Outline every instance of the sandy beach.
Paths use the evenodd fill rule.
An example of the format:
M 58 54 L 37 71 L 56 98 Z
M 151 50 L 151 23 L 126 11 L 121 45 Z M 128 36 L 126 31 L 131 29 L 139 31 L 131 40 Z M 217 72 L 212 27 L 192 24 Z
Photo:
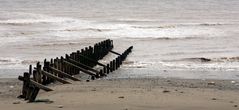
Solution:
M 0 110 L 57 110 L 61 109 L 68 110 L 239 110 L 239 36 L 239 0 L 127 0 L 0 0 L 0 92 Z M 133 46 L 132 52 L 126 59 L 117 71 L 112 72 L 105 78 L 87 82 L 83 78 L 90 78 L 76 76 L 83 81 L 63 85 L 58 83 L 46 85 L 55 91 L 47 92 L 40 90 L 36 102 L 32 103 L 17 98 L 21 93 L 22 82 L 17 80 L 17 77 L 28 71 L 29 65 L 35 67 L 37 62 L 43 63 L 44 59 L 48 60 L 74 53 L 105 39 L 110 39 L 114 41 L 114 49 L 112 50 L 120 54 L 109 53 L 98 63 L 107 64 L 119 55 L 125 51 L 128 47 Z M 100 65 L 93 68 L 100 71 Z
M 239 101 L 238 90 L 239 92 L 239 87 L 236 82 L 235 84 L 228 80 L 194 80 L 172 79 L 167 78 L 163 79 L 159 78 L 151 78 L 131 79 L 127 79 L 101 79 L 93 81 L 88 82 L 84 81 L 76 82 L 71 82 L 74 84 L 67 84 L 63 85 L 59 84 L 53 84 L 48 86 L 55 90 L 53 92 L 47 92 L 41 91 L 37 98 L 39 102 L 29 103 L 23 100 L 17 99 L 16 96 L 20 94 L 21 84 L 20 82 L 14 79 L 0 79 L 1 83 L 0 98 L 1 99 L 0 104 L 1 109 L 16 110 L 30 110 L 34 109 L 57 110 L 61 109 L 68 110 L 74 110 L 78 109 L 83 110 L 148 110 L 156 110 L 160 109 L 165 110 L 189 110 L 193 109 L 198 110 L 238 110 Z

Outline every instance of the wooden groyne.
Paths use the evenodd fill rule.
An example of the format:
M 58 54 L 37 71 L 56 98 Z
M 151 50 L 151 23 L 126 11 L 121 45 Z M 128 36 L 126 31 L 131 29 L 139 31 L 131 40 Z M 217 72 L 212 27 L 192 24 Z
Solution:
M 53 83 L 57 81 L 63 84 L 70 84 L 70 82 L 65 79 L 69 79 L 74 81 L 78 81 L 82 80 L 75 77 L 74 76 L 74 75 L 81 74 L 85 74 L 90 76 L 92 80 L 103 77 L 107 76 L 109 73 L 114 71 L 118 69 L 127 56 L 132 50 L 134 46 L 132 46 L 127 49 L 121 54 L 113 51 L 113 41 L 109 39 L 97 43 L 92 47 L 93 46 L 86 47 L 83 49 L 77 51 L 70 54 L 66 54 L 65 56 L 57 57 L 54 59 L 50 59 L 48 62 L 45 58 L 43 65 L 38 62 L 35 67 L 29 66 L 29 70 L 28 72 L 24 72 L 23 76 L 19 76 L 18 79 L 23 82 L 22 92 L 19 98 L 24 98 L 24 99 L 29 101 L 30 102 L 34 102 L 37 96 L 40 89 L 41 89 L 48 92 L 49 91 L 54 91 L 50 88 L 46 86 L 50 84 L 51 83 Z M 118 55 L 116 58 L 106 64 L 100 63 L 99 60 L 106 56 L 109 52 Z M 98 69 L 94 69 L 94 68 L 97 64 L 98 65 L 102 68 Z

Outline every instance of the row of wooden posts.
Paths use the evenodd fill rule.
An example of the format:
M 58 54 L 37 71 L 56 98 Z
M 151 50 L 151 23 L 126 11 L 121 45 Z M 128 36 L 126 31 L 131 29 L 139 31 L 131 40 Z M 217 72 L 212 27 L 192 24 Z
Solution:
M 30 64 L 29 68 L 29 72 L 24 72 L 23 76 L 19 76 L 18 79 L 22 81 L 23 81 L 22 93 L 19 97 L 29 101 L 30 102 L 34 102 L 40 89 L 44 90 L 45 91 L 53 91 L 52 89 L 47 87 L 48 84 L 53 83 L 56 81 L 60 82 L 64 84 L 69 84 L 71 83 L 65 79 L 69 79 L 75 81 L 79 81 L 81 80 L 73 76 L 78 74 L 83 73 L 90 76 L 92 80 L 103 77 L 107 76 L 109 73 L 114 71 L 118 69 L 127 56 L 132 50 L 133 46 L 132 46 L 125 50 L 122 54 L 112 51 L 113 47 L 113 41 L 109 39 L 108 39 L 101 42 L 97 43 L 92 47 L 93 46 L 86 47 L 80 51 L 72 52 L 70 55 L 66 54 L 65 57 L 61 56 L 60 58 L 50 59 L 50 61 L 44 60 L 43 66 L 43 68 L 39 61 L 34 68 Z M 107 64 L 103 64 L 99 62 L 97 62 L 109 53 L 110 52 L 117 55 L 119 55 L 118 56 Z M 97 70 L 92 67 L 96 66 L 97 65 L 101 66 L 100 70 Z

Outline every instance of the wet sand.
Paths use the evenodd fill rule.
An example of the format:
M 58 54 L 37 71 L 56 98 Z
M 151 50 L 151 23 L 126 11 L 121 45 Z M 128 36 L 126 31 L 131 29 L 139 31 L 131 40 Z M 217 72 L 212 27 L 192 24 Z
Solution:
M 27 103 L 26 101 L 15 98 L 20 92 L 21 83 L 14 79 L 1 79 L 0 82 L 1 89 L 0 100 L 0 107 L 3 109 L 14 110 L 18 109 L 19 110 L 42 109 L 53 110 L 59 109 L 72 110 L 78 109 L 87 110 L 148 110 L 156 110 L 160 109 L 167 110 L 192 110 L 190 109 L 199 110 L 214 110 L 238 110 L 239 100 L 238 92 L 239 90 L 238 81 L 233 82 L 233 83 L 229 80 L 194 80 L 172 79 L 167 78 L 163 79 L 159 78 L 135 78 L 133 79 L 128 78 L 124 79 L 102 79 L 89 82 L 82 81 L 80 82 L 73 82 L 73 84 L 68 84 L 64 85 L 58 84 L 48 85 L 55 90 L 52 92 L 47 92 L 41 91 L 37 98 L 38 101 L 45 100 L 46 102 Z

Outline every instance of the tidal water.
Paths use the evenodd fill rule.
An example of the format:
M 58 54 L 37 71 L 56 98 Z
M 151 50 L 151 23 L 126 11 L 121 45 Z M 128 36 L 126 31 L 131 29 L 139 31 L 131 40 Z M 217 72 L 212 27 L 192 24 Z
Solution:
M 55 58 L 93 44 L 107 38 L 113 39 L 115 46 L 114 50 L 118 52 L 123 52 L 128 46 L 134 45 L 133 53 L 127 59 L 115 77 L 145 77 L 151 76 L 204 79 L 206 78 L 219 79 L 239 79 L 239 0 L 0 0 L 0 77 L 16 77 L 28 69 L 28 65 L 51 58 Z M 114 55 L 110 55 L 101 62 L 106 62 Z

